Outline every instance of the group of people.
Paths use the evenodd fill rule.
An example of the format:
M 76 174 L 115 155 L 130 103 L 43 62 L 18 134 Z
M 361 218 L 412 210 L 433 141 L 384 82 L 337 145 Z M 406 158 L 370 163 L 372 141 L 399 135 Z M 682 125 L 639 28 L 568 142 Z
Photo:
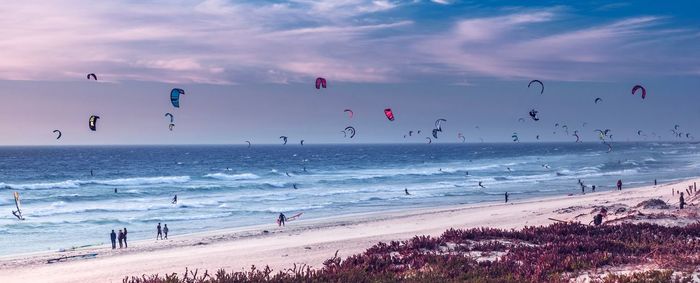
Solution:
M 119 247 L 120 249 L 123 248 L 128 248 L 127 239 L 127 234 L 128 232 L 126 228 L 124 228 L 119 230 L 118 234 L 113 230 L 111 231 L 110 236 L 112 247 L 112 249 L 116 249 L 116 244 L 118 240 Z
M 158 223 L 157 228 L 156 226 L 157 232 L 156 239 L 157 241 L 160 237 L 160 240 L 168 239 L 168 235 L 169 229 L 166 223 L 163 227 L 161 227 L 161 223 Z

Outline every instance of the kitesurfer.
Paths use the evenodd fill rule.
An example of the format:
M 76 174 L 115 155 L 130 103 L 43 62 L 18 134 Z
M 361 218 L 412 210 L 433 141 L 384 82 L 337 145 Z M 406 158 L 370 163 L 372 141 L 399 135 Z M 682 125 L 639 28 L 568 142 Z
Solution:
M 157 228 L 156 226 L 157 230 L 157 234 L 156 239 L 157 241 L 159 236 L 161 240 L 163 240 L 163 236 L 162 232 L 161 223 L 158 223 Z
M 406 187 L 405 189 L 405 195 L 410 195 L 410 194 L 407 189 Z
M 479 181 L 478 184 L 479 187 L 484 188 L 486 188 L 482 185 L 482 181 Z
M 111 243 L 112 245 L 112 249 L 116 249 L 116 240 L 117 236 L 114 230 L 112 230 L 110 234 Z
M 277 221 L 278 222 L 278 226 L 285 226 L 286 216 L 282 213 L 280 213 Z
M 118 193 L 118 192 L 117 188 L 114 188 L 114 193 Z
M 172 204 L 177 204 L 177 195 L 174 195 L 173 199 L 172 200 Z

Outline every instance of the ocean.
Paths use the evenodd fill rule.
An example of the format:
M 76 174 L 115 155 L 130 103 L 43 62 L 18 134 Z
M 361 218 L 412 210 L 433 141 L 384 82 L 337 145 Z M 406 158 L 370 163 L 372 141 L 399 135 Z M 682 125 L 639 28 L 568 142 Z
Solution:
M 57 250 L 86 245 L 109 244 L 109 231 L 127 227 L 130 241 L 155 238 L 155 226 L 160 222 L 168 225 L 171 236 L 218 229 L 264 224 L 275 225 L 276 216 L 281 212 L 289 216 L 304 211 L 302 219 L 308 219 L 377 211 L 503 201 L 503 194 L 508 191 L 511 202 L 540 197 L 582 193 L 576 180 L 581 179 L 587 186 L 596 185 L 599 191 L 612 190 L 617 180 L 622 179 L 625 187 L 653 184 L 653 179 L 666 182 L 698 176 L 700 151 L 691 143 L 651 143 L 614 143 L 612 152 L 606 154 L 607 146 L 597 143 L 405 144 L 379 145 L 309 145 L 197 146 L 105 146 L 83 147 L 0 147 L 0 255 Z M 20 192 L 25 221 L 19 221 L 10 212 L 15 209 L 13 192 Z M 178 198 L 177 205 L 170 202 L 175 194 Z

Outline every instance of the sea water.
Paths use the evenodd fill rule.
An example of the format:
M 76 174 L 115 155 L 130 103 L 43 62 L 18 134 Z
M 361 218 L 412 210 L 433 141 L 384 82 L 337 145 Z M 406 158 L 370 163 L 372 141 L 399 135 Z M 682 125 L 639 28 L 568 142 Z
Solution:
M 311 145 L 198 146 L 5 147 L 0 147 L 0 255 L 63 249 L 86 245 L 108 245 L 111 230 L 128 229 L 129 240 L 154 239 L 156 223 L 168 224 L 171 236 L 217 229 L 266 224 L 273 228 L 278 213 L 289 215 L 304 212 L 302 220 L 377 211 L 503 201 L 505 192 L 509 192 L 511 202 L 547 196 L 581 194 L 578 178 L 588 186 L 597 185 L 597 191 L 612 191 L 617 180 L 622 179 L 626 187 L 653 184 L 654 179 L 665 182 L 697 176 L 700 168 L 700 152 L 694 143 L 613 143 L 613 152 L 607 153 L 607 146 L 597 143 L 502 143 L 504 144 Z M 20 192 L 24 221 L 17 220 L 10 212 L 15 209 L 13 194 Z M 175 194 L 179 198 L 176 204 L 170 203 Z

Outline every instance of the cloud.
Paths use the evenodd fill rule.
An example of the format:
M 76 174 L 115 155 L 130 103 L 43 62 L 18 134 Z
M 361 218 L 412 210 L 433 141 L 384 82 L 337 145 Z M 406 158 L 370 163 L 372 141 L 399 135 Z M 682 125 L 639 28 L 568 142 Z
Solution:
M 668 19 L 650 16 L 632 17 L 600 24 L 570 26 L 561 8 L 531 10 L 519 8 L 498 11 L 489 16 L 460 15 L 442 18 L 427 17 L 419 12 L 434 6 L 422 1 L 355 0 L 306 0 L 241 2 L 228 0 L 134 1 L 117 2 L 77 0 L 0 2 L 0 48 L 3 52 L 3 62 L 0 66 L 0 79 L 21 80 L 84 80 L 84 74 L 94 72 L 107 81 L 139 80 L 178 83 L 233 84 L 244 82 L 292 83 L 305 81 L 321 75 L 333 81 L 362 82 L 387 82 L 407 80 L 427 80 L 437 77 L 458 82 L 466 75 L 506 78 L 536 76 L 549 79 L 578 80 L 607 78 L 613 75 L 660 72 L 694 73 L 698 59 L 674 59 L 676 46 L 698 41 L 697 30 L 662 28 Z M 455 4 L 451 1 L 434 0 L 439 4 Z
M 655 73 L 659 71 L 659 66 L 671 62 L 667 55 L 673 54 L 674 45 L 667 44 L 666 37 L 656 37 L 656 35 L 685 33 L 685 31 L 658 28 L 663 22 L 664 18 L 648 16 L 634 17 L 586 28 L 551 29 L 562 17 L 552 10 L 543 10 L 511 14 L 502 16 L 465 19 L 457 22 L 449 31 L 432 37 L 418 44 L 416 48 L 426 56 L 426 61 L 437 61 L 453 71 L 497 78 L 539 78 L 557 80 L 601 80 L 628 75 Z M 694 64 L 676 62 L 668 71 L 678 73 L 680 69 L 689 68 Z

